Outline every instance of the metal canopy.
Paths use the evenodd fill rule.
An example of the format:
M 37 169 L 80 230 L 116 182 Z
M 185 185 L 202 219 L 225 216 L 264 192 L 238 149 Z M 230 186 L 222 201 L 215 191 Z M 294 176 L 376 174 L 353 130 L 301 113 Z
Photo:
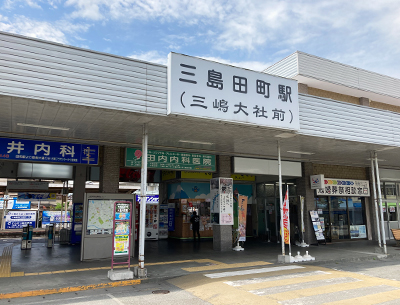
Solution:
M 252 126 L 238 125 L 218 121 L 170 116 L 160 116 L 68 104 L 5 96 L 0 96 L 0 106 L 2 110 L 0 124 L 0 137 L 26 138 L 105 145 L 132 146 L 141 146 L 143 123 L 148 123 L 149 141 L 149 147 L 155 149 L 199 152 L 217 154 L 258 158 L 277 159 L 276 144 L 280 138 L 282 160 L 288 160 L 365 167 L 370 167 L 370 151 L 379 151 L 379 165 L 388 168 L 400 168 L 400 161 L 398 157 L 400 148 L 394 147 L 295 134 L 281 130 Z M 18 123 L 70 128 L 68 130 L 57 130 L 33 127 L 21 126 Z M 291 153 L 287 151 L 314 153 L 310 155 Z

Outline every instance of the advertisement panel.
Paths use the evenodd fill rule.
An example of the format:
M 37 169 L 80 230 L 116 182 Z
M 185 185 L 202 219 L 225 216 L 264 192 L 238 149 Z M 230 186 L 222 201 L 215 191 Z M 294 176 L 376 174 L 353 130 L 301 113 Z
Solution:
M 114 241 L 113 256 L 124 255 L 128 255 L 129 251 L 130 243 L 129 245 L 130 228 L 131 210 L 132 202 L 128 201 L 115 201 L 114 220 L 114 226 L 113 235 Z
M 65 216 L 65 212 L 62 213 L 62 220 L 61 217 L 61 211 L 43 211 L 42 214 L 42 227 L 44 227 L 49 224 L 52 223 L 66 222 L 70 222 L 71 221 L 70 216 L 70 211 L 67 211 L 66 218 Z
M 36 211 L 9 211 L 6 217 L 5 229 L 20 229 L 29 224 L 33 226 L 34 228 L 36 225 Z
M 18 201 L 17 198 L 11 198 L 13 199 L 8 199 L 7 204 L 7 208 L 8 210 L 19 209 L 30 209 L 31 207 L 31 202 L 29 201 Z M 0 210 L 4 209 L 3 208 L 4 203 L 4 199 L 0 199 Z

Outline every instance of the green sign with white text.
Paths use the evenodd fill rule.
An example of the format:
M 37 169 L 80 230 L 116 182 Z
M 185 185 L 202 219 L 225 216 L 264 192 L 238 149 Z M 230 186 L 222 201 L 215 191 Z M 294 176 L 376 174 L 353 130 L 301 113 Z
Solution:
M 206 171 L 211 172 L 216 170 L 216 160 L 215 155 L 201 154 L 187 153 L 153 150 L 148 150 L 148 168 L 155 169 L 170 169 L 174 170 L 197 171 Z M 141 148 L 127 148 L 125 158 L 125 167 L 141 167 L 142 153 Z

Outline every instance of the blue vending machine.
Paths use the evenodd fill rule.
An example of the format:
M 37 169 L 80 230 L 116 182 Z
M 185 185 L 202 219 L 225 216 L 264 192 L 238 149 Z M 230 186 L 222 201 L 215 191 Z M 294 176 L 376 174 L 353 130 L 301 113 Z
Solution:
M 74 203 L 73 208 L 73 215 L 71 233 L 71 244 L 77 244 L 81 242 L 82 233 L 83 221 L 83 204 L 81 203 Z

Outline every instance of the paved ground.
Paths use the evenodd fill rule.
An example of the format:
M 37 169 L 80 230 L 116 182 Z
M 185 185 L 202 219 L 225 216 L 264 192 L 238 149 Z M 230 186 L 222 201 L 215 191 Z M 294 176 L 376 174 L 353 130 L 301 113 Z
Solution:
M 193 272 L 169 279 L 151 279 L 143 281 L 140 285 L 121 287 L 33 297 L 0 300 L 0 304 L 70 304 L 89 305 L 100 304 L 109 305 L 120 304 L 215 304 L 278 304 L 295 305 L 330 304 L 334 305 L 345 304 L 373 304 L 392 305 L 400 303 L 400 281 L 387 279 L 393 266 L 400 268 L 399 260 L 390 259 L 388 260 L 364 261 L 349 264 L 345 262 L 334 263 L 335 267 L 343 269 L 351 268 L 354 272 L 336 270 L 320 266 L 295 264 L 285 265 L 272 264 L 255 268 L 234 268 L 227 270 L 220 270 Z M 379 274 L 384 271 L 384 277 L 371 276 L 358 272 L 367 270 L 372 274 L 376 272 Z
M 317 257 L 315 262 L 292 264 L 286 267 L 277 263 L 277 256 L 280 252 L 280 245 L 255 241 L 246 242 L 244 252 L 216 252 L 212 250 L 212 242 L 208 241 L 198 243 L 170 241 L 146 242 L 146 250 L 145 263 L 148 270 L 149 278 L 139 283 L 110 282 L 106 277 L 110 264 L 109 260 L 86 262 L 79 262 L 79 247 L 55 245 L 53 249 L 46 249 L 43 240 L 36 239 L 31 251 L 19 250 L 19 240 L 3 239 L 0 243 L 0 252 L 4 247 L 14 244 L 12 272 L 22 272 L 24 276 L 0 278 L 1 296 L 0 304 L 43 304 L 47 303 L 74 304 L 154 304 L 162 302 L 166 304 L 237 304 L 241 303 L 290 304 L 312 304 L 310 298 L 317 300 L 315 304 L 322 304 L 329 300 L 344 304 L 343 295 L 347 295 L 347 299 L 356 299 L 365 295 L 370 295 L 367 299 L 375 302 L 354 304 L 377 304 L 377 300 L 371 296 L 378 295 L 391 302 L 395 295 L 400 298 L 398 294 L 400 274 L 400 251 L 390 243 L 388 247 L 389 257 L 384 260 L 381 253 L 376 252 L 376 243 L 368 241 L 346 242 L 303 248 L 293 247 L 293 252 L 300 251 L 303 255 L 307 249 L 311 255 Z M 27 292 L 34 292 L 30 298 L 12 298 Z M 168 290 L 169 294 L 152 294 L 160 290 Z M 211 274 L 221 274 L 218 278 Z M 63 291 L 63 294 L 51 294 Z

